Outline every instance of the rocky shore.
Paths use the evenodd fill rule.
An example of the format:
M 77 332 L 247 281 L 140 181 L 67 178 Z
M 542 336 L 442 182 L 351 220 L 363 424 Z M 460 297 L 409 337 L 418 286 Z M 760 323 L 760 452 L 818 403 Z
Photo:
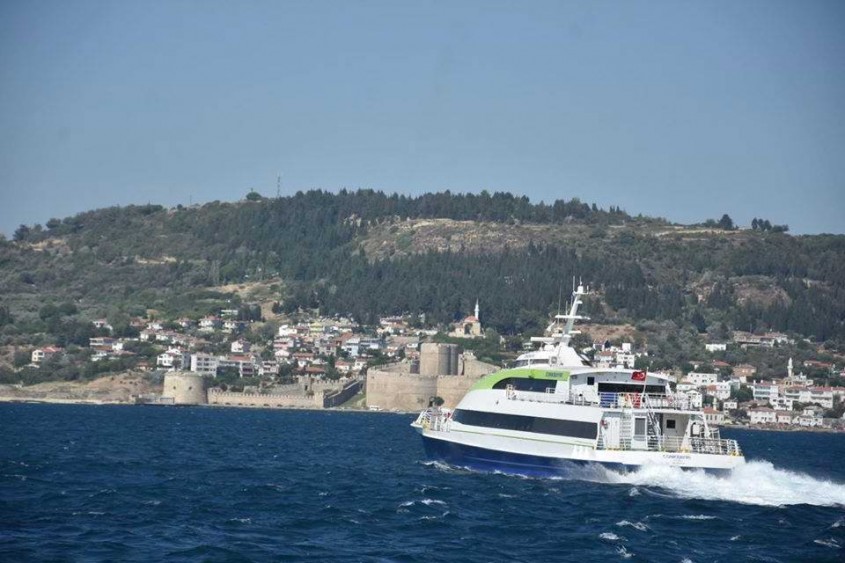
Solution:
M 155 382 L 145 374 L 130 372 L 82 382 L 68 382 L 64 381 L 48 382 L 27 386 L 6 384 L 0 386 L 0 402 L 37 402 L 60 403 L 106 404 L 128 404 L 134 402 L 134 396 L 145 394 L 160 394 L 162 390 L 161 384 Z

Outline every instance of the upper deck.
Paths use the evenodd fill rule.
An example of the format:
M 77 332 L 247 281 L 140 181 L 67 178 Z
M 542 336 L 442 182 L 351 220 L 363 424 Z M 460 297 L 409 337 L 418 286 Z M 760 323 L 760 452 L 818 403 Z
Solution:
M 624 393 L 610 392 L 600 392 L 596 398 L 591 398 L 569 394 L 556 393 L 553 388 L 549 388 L 544 392 L 518 390 L 511 386 L 506 389 L 506 396 L 509 400 L 546 403 L 591 406 L 612 410 L 637 409 L 649 409 L 653 411 L 667 411 L 700 412 L 700 407 L 691 401 L 690 397 L 681 393 L 648 393 L 628 392 Z

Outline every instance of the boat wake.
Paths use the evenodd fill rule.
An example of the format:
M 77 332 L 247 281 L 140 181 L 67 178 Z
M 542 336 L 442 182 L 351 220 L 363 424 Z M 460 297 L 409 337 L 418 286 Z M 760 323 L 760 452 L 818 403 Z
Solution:
M 728 476 L 718 476 L 707 474 L 702 471 L 686 471 L 676 468 L 656 465 L 643 467 L 634 472 L 620 473 L 608 470 L 606 474 L 606 482 L 633 485 L 639 487 L 659 487 L 678 497 L 708 500 L 717 500 L 764 506 L 779 506 L 805 504 L 819 506 L 845 506 L 845 484 L 818 479 L 808 475 L 774 467 L 769 461 L 751 461 L 732 471 Z

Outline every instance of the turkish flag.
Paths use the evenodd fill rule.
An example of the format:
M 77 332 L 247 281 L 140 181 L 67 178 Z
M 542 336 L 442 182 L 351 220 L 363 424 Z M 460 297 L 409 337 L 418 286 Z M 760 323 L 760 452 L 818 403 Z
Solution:
M 634 371 L 632 374 L 631 379 L 637 381 L 645 381 L 646 379 L 646 372 L 644 371 Z

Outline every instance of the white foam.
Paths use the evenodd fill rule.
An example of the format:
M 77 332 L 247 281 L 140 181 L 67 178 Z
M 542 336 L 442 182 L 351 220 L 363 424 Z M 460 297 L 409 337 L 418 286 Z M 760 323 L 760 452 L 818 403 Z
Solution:
M 611 541 L 615 541 L 619 540 L 619 536 L 611 532 L 604 532 L 599 535 L 600 538 L 606 540 Z
M 820 506 L 845 506 L 845 485 L 815 478 L 804 474 L 776 468 L 768 461 L 751 461 L 735 469 L 727 476 L 710 475 L 700 471 L 684 471 L 677 468 L 655 465 L 645 466 L 634 472 L 626 473 L 606 472 L 609 482 L 639 486 L 661 487 L 682 498 L 694 498 L 708 500 L 718 500 L 765 506 L 778 506 L 804 504 Z
M 435 499 L 426 498 L 418 501 L 413 500 L 400 503 L 400 508 L 404 508 L 414 506 L 420 504 L 427 506 L 440 505 L 445 506 L 447 503 L 443 501 Z
M 251 524 L 252 521 L 251 518 L 245 517 L 239 518 L 235 517 L 237 518 L 233 518 L 229 519 L 229 522 L 245 524 Z
M 627 526 L 632 527 L 640 531 L 647 531 L 649 528 L 644 524 L 640 522 L 631 522 L 627 520 L 623 520 L 616 523 L 616 525 L 622 527 Z
M 624 546 L 621 546 L 617 548 L 617 552 L 622 558 L 626 559 L 630 558 L 634 556 L 634 554 L 628 551 Z

